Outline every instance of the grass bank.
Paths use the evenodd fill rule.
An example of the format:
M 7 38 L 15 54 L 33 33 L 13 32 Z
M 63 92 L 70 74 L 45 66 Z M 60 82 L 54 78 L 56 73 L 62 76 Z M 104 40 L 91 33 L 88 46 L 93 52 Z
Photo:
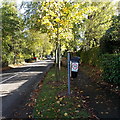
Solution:
M 34 118 L 52 118 L 50 119 L 57 118 L 67 118 L 71 119 L 80 118 L 87 118 L 91 117 L 90 113 L 83 107 L 83 105 L 85 102 L 85 101 L 81 99 L 80 94 L 82 91 L 77 90 L 77 87 L 73 86 L 71 81 L 71 95 L 68 95 L 67 90 L 67 69 L 63 67 L 60 73 L 61 79 L 58 81 L 57 79 L 56 81 L 55 68 L 52 68 L 48 73 L 45 78 L 42 84 L 42 87 L 40 88 L 36 102 L 36 105 L 35 105 L 33 114 Z

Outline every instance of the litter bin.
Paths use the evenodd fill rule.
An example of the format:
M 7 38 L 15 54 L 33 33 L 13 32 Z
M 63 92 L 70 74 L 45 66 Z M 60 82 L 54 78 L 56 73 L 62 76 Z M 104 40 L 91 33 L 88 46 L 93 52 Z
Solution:
M 76 78 L 77 77 L 79 64 L 80 58 L 78 57 L 72 57 L 71 62 L 71 76 L 72 78 Z

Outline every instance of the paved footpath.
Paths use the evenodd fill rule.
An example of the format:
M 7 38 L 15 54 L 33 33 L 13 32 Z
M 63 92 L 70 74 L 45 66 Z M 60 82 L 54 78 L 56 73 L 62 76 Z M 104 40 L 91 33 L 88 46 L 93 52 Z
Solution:
M 92 80 L 84 73 L 85 72 L 79 71 L 78 77 L 74 79 L 74 85 L 78 87 L 79 90 L 80 88 L 80 91 L 83 91 L 82 96 L 84 96 L 85 99 L 86 97 L 86 102 L 88 102 L 88 106 L 92 109 L 93 109 L 93 111 L 97 117 L 98 119 L 103 120 L 120 120 L 120 96 L 115 94 L 108 90 L 105 90 L 105 89 L 94 82 L 90 81 Z

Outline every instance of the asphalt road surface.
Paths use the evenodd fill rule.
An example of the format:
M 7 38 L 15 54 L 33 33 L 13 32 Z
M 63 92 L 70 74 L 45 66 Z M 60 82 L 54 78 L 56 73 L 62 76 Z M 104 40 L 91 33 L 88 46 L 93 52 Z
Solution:
M 2 81 L 0 81 L 0 96 L 2 99 L 2 118 L 12 118 L 13 111 L 16 109 L 25 102 L 25 101 L 37 84 L 41 79 L 45 72 L 49 70 L 50 66 L 52 66 L 53 62 L 53 60 L 42 60 L 44 61 L 39 61 L 32 63 L 27 63 L 23 66 L 22 66 L 15 68 L 11 68 L 13 69 L 3 71 L 1 75 L 0 73 L 0 76 L 2 76 Z

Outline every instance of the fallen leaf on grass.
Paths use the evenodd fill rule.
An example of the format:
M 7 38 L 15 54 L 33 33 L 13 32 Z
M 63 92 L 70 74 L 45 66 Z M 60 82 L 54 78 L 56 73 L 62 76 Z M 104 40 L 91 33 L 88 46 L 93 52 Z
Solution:
M 56 74 L 52 74 L 53 78 L 55 75 Z
M 34 106 L 34 103 L 29 103 L 28 106 L 30 107 Z
M 61 103 L 60 106 L 63 106 Z
M 68 116 L 68 113 L 64 113 L 64 116 Z
M 39 115 L 42 113 L 38 112 L 38 116 Z
M 58 109 L 57 112 L 60 112 L 60 109 Z
M 58 99 L 58 97 L 55 97 L 55 99 Z
M 83 91 L 80 91 L 80 93 L 83 93 Z
M 38 109 L 36 109 L 36 112 L 38 112 Z
M 42 101 L 45 101 L 47 99 L 42 99 Z
M 47 109 L 47 111 L 50 111 L 50 109 Z
M 58 95 L 58 98 L 60 98 L 60 95 Z
M 76 99 L 79 99 L 79 97 L 76 97 Z
M 80 111 L 78 110 L 74 111 L 77 113 Z
M 51 109 L 54 110 L 54 108 Z
M 63 97 L 59 98 L 60 101 L 64 100 L 63 99 Z
M 65 106 L 65 104 L 62 104 L 62 106 Z
M 78 105 L 78 107 L 81 107 L 81 105 Z
M 84 103 L 87 101 L 83 100 L 81 101 Z
M 59 104 L 60 104 L 60 101 L 55 102 Z

